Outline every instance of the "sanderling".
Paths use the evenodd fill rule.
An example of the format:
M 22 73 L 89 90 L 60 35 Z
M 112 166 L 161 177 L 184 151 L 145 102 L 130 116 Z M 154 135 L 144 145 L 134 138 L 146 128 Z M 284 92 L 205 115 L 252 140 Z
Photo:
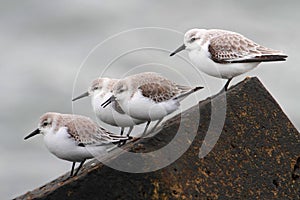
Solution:
M 189 56 L 192 62 L 197 66 L 205 73 L 212 76 L 225 79 L 228 79 L 224 87 L 225 91 L 227 90 L 229 84 L 233 77 L 240 75 L 254 68 L 262 62 L 277 61 L 286 61 L 287 56 L 280 51 L 271 49 L 260 45 L 254 42 L 240 34 L 234 32 L 223 30 L 213 29 L 209 30 L 203 29 L 191 29 L 184 34 L 184 44 L 169 55 L 172 56 L 185 49 L 189 52 Z
M 41 116 L 39 121 L 38 128 L 23 139 L 25 140 L 35 135 L 40 134 L 44 134 L 44 141 L 49 151 L 56 156 L 61 159 L 73 162 L 71 171 L 70 176 L 76 176 L 86 159 L 90 159 L 94 157 L 92 152 L 96 152 L 98 156 L 106 153 L 106 148 L 112 143 L 117 143 L 121 141 L 130 139 L 126 136 L 121 136 L 110 133 L 93 122 L 90 118 L 78 115 L 64 114 L 56 113 L 52 112 L 48 112 Z M 80 162 L 79 166 L 74 175 L 75 162 Z
M 153 131 L 162 120 L 165 116 L 173 112 L 178 109 L 182 100 L 190 94 L 204 87 L 193 87 L 179 85 L 154 72 L 146 72 L 126 77 L 117 82 L 114 86 L 113 91 L 113 95 L 104 103 L 101 105 L 104 107 L 108 105 L 112 102 L 117 101 L 120 105 L 124 112 L 133 117 L 142 120 L 146 120 L 147 124 L 144 133 L 145 134 L 148 127 L 151 121 L 158 121 L 152 130 Z
M 112 92 L 113 87 L 118 81 L 118 79 L 104 78 L 99 78 L 94 80 L 88 90 L 88 91 L 77 97 L 71 100 L 74 101 L 84 97 L 91 96 L 92 103 L 93 109 L 98 119 L 110 125 L 115 126 L 121 127 L 121 135 L 123 135 L 124 129 L 125 127 L 129 127 L 127 134 L 128 137 L 132 130 L 134 125 L 137 125 L 146 122 L 141 120 L 135 119 L 126 114 L 121 108 L 118 103 L 119 102 L 114 102 L 110 105 L 104 108 L 100 105 L 107 99 L 112 96 Z

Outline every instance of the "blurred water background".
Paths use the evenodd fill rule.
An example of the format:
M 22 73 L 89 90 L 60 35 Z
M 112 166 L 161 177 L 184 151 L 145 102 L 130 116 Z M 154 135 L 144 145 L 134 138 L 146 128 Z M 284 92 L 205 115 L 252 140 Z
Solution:
M 299 91 L 300 81 L 299 76 L 300 72 L 299 39 L 300 1 L 293 0 L 289 1 L 263 1 L 259 0 L 245 1 L 230 0 L 222 1 L 211 0 L 207 1 L 190 0 L 186 1 L 153 1 L 139 0 L 117 1 L 108 0 L 80 1 L 38 1 L 29 0 L 25 1 L 3 0 L 0 4 L 0 23 L 1 27 L 0 42 L 0 88 L 1 94 L 0 131 L 1 135 L 0 146 L 1 157 L 0 166 L 0 199 L 6 199 L 15 197 L 48 182 L 69 170 L 72 163 L 60 160 L 50 154 L 44 146 L 42 137 L 38 136 L 25 142 L 22 138 L 36 127 L 39 116 L 48 111 L 83 114 L 95 119 L 91 111 L 89 98 L 71 105 L 72 92 L 77 95 L 85 91 L 92 79 L 103 74 L 112 77 L 118 77 L 142 71 L 157 71 L 181 83 L 195 85 L 204 85 L 207 89 L 196 97 L 202 99 L 217 92 L 225 82 L 200 73 L 184 60 L 188 54 L 183 51 L 178 57 L 170 58 L 168 54 L 182 43 L 182 33 L 193 27 L 226 29 L 239 32 L 257 42 L 269 47 L 282 50 L 289 55 L 288 62 L 262 64 L 254 70 L 235 79 L 232 84 L 239 82 L 247 76 L 258 76 L 269 91 L 279 103 L 284 111 L 299 130 L 300 126 L 300 95 Z M 83 62 L 94 47 L 111 36 L 131 29 L 105 42 L 93 51 L 87 60 Z M 165 29 L 152 28 L 137 29 L 144 27 L 160 27 Z M 120 54 L 133 50 L 117 59 Z M 114 59 L 109 68 L 104 70 L 107 65 Z M 141 50 L 142 47 L 152 47 Z

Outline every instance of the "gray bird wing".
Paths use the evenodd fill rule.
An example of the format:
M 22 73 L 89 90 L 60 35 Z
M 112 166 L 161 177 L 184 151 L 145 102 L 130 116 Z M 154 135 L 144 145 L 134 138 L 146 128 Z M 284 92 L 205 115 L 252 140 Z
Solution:
M 219 63 L 235 63 L 256 62 L 279 61 L 283 61 L 287 56 L 280 51 L 271 49 L 260 45 L 239 34 L 233 33 L 226 33 L 210 39 L 210 43 L 208 47 L 209 52 L 213 61 Z

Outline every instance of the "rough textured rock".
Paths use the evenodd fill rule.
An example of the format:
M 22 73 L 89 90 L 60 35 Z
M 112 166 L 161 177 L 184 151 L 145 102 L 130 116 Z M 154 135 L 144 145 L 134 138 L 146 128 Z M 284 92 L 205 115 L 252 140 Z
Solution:
M 197 134 L 188 150 L 177 160 L 165 168 L 150 173 L 128 173 L 115 170 L 94 161 L 87 163 L 81 173 L 76 177 L 66 180 L 67 174 L 43 186 L 16 198 L 19 199 L 145 199 L 226 199 L 230 198 L 249 199 L 300 199 L 300 135 L 283 112 L 280 107 L 256 77 L 245 80 L 227 92 L 227 108 L 225 124 L 219 139 L 210 153 L 203 158 L 199 158 L 199 150 L 209 127 L 212 111 L 211 102 L 220 96 L 205 100 L 182 114 L 191 118 L 198 118 L 200 108 L 200 122 Z M 134 152 L 148 152 L 160 148 L 172 140 L 177 131 L 181 117 L 178 115 L 165 123 L 164 127 L 155 137 L 139 140 L 125 146 Z M 189 133 L 186 133 L 186 140 L 182 139 L 178 143 L 190 141 Z M 192 127 L 188 120 L 184 121 L 184 127 Z M 213 134 L 217 127 L 211 127 L 209 134 Z M 214 109 L 224 109 L 215 105 Z M 152 162 L 160 162 L 154 158 Z

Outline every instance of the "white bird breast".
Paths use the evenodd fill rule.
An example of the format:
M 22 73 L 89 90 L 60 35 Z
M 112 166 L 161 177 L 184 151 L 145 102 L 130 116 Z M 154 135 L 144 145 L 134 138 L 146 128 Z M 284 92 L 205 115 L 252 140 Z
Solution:
M 162 118 L 178 109 L 179 105 L 178 101 L 170 100 L 160 103 L 156 103 L 150 99 L 143 96 L 140 91 L 137 91 L 129 101 L 121 101 L 120 103 L 123 108 L 124 108 L 125 112 L 129 114 L 131 116 L 138 119 L 154 121 Z
M 203 49 L 199 50 L 193 50 L 189 52 L 189 56 L 193 64 L 199 68 L 200 70 L 209 75 L 214 77 L 227 79 L 232 78 L 239 75 L 247 72 L 258 66 L 259 63 L 255 62 L 249 63 L 229 63 L 223 64 L 217 63 L 212 60 L 208 57 L 208 52 L 207 52 Z
M 112 108 L 112 103 L 107 106 L 104 108 L 100 105 L 103 103 L 109 98 L 111 97 L 112 93 L 108 93 L 102 97 L 101 96 L 100 94 L 96 96 L 93 96 L 92 101 L 93 108 L 95 113 L 96 113 L 97 118 L 105 123 L 109 124 L 114 126 L 127 127 L 133 126 L 139 123 L 139 121 L 131 118 L 131 117 L 126 114 L 122 114 L 114 110 L 113 106 Z
M 62 127 L 56 132 L 54 132 L 53 129 L 48 131 L 44 136 L 44 141 L 49 151 L 56 156 L 61 159 L 66 160 L 73 162 L 80 162 L 84 160 L 84 159 L 88 159 L 93 157 L 89 151 L 85 148 L 77 145 L 77 144 L 73 138 L 71 138 L 67 131 L 67 127 Z

